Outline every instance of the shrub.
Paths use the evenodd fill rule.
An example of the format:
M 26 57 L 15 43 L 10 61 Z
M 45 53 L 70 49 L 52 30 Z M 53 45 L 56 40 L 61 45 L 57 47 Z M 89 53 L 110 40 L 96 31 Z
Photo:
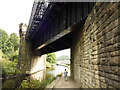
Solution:
M 62 76 L 62 73 L 61 73 L 56 76 L 60 77 Z
M 23 80 L 21 84 L 21 85 L 17 88 L 21 90 L 23 88 L 27 88 L 31 89 L 38 88 L 41 90 L 42 90 L 56 78 L 52 75 L 51 74 L 47 74 L 46 76 L 46 80 L 44 80 L 41 82 L 38 80 L 30 80 L 32 81 L 27 80 Z
M 2 75 L 3 77 L 8 76 L 15 75 L 16 74 L 20 74 L 20 72 L 16 67 L 17 63 L 10 61 L 4 58 L 4 59 L 1 60 L 0 63 L 2 66 Z

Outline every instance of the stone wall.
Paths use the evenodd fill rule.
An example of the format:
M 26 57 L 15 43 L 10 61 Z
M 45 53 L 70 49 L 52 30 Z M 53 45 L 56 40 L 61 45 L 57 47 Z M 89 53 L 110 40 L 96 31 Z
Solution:
M 45 80 L 46 74 L 46 55 L 38 55 L 39 54 L 40 54 L 41 53 L 37 52 L 35 53 L 34 54 L 32 52 L 33 56 L 32 54 L 31 61 L 31 68 L 30 72 L 32 75 L 31 74 L 31 79 L 35 79 L 36 81 L 36 79 L 42 81 L 44 78 Z M 35 54 L 37 53 L 39 53 L 37 54 Z
M 96 3 L 96 4 L 92 11 L 88 16 L 82 29 L 78 30 L 76 30 L 73 34 L 72 38 L 74 39 L 72 41 L 71 56 L 72 54 L 71 59 L 71 70 L 73 79 L 79 84 L 81 88 L 120 88 L 120 27 L 119 19 L 120 21 L 120 15 L 119 11 L 120 7 L 119 3 Z
M 18 66 L 19 70 L 23 73 L 25 73 L 29 71 L 30 71 L 31 66 L 30 63 L 31 65 L 30 56 L 29 58 L 30 54 L 29 56 L 30 52 L 29 53 L 31 45 L 30 44 L 26 42 L 25 37 L 26 32 L 27 28 L 27 25 L 22 23 L 19 25 L 19 30 L 20 40 L 20 44 L 19 53 Z
M 32 44 L 31 46 L 31 42 L 30 42 L 26 40 L 25 41 L 25 36 L 27 28 L 27 27 L 26 25 L 22 23 L 21 25 L 20 23 L 19 29 L 20 27 L 19 31 L 20 37 L 20 45 L 19 54 L 18 67 L 20 71 L 24 74 L 27 73 L 32 74 L 31 77 L 31 79 L 36 79 L 41 81 L 41 80 L 45 78 L 46 72 L 45 74 L 46 70 L 46 64 L 45 66 L 46 59 L 46 55 L 40 55 L 42 54 L 38 51 L 33 51 L 31 48 Z

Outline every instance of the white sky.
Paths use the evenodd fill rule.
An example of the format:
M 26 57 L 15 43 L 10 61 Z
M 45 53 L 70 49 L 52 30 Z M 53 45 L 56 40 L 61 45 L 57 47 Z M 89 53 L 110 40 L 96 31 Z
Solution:
M 10 35 L 12 33 L 17 33 L 18 36 L 19 34 L 19 24 L 22 23 L 22 22 L 27 24 L 28 25 L 30 17 L 33 4 L 34 0 L 0 0 L 0 28 L 4 30 Z M 62 55 L 68 55 L 69 57 L 70 53 L 70 51 L 68 48 L 67 50 L 59 51 L 55 53 L 57 57 L 61 56 Z
M 32 7 L 34 0 L 0 0 L 0 28 L 4 30 L 9 34 L 14 33 L 12 32 L 19 34 L 18 31 L 19 33 L 19 24 L 23 22 L 24 23 L 28 24 L 31 13 Z

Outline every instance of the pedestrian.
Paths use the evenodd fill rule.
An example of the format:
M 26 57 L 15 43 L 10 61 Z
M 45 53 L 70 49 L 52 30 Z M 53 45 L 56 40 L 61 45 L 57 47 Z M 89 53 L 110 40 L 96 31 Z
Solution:
M 66 82 L 67 80 L 68 77 L 67 76 L 68 73 L 66 69 L 65 68 L 64 74 L 64 78 Z

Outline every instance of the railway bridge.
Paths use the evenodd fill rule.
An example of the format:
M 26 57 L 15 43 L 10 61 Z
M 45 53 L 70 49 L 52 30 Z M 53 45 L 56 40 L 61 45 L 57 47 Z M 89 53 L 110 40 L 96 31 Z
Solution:
M 81 88 L 120 88 L 120 33 L 120 25 L 119 21 L 120 17 L 120 6 L 119 2 L 47 2 L 39 0 L 37 1 L 39 2 L 34 2 L 32 9 L 32 10 L 28 27 L 27 26 L 27 31 L 24 32 L 23 24 L 21 24 L 20 31 L 21 40 L 22 44 L 21 43 L 20 53 L 19 66 L 21 70 L 25 73 L 28 71 L 32 73 L 38 70 L 39 72 L 39 69 L 36 70 L 37 66 L 41 67 L 41 69 L 45 69 L 45 54 L 65 49 L 70 48 L 71 50 L 71 78 L 79 84 Z M 44 71 L 40 74 L 43 75 L 45 71 Z

